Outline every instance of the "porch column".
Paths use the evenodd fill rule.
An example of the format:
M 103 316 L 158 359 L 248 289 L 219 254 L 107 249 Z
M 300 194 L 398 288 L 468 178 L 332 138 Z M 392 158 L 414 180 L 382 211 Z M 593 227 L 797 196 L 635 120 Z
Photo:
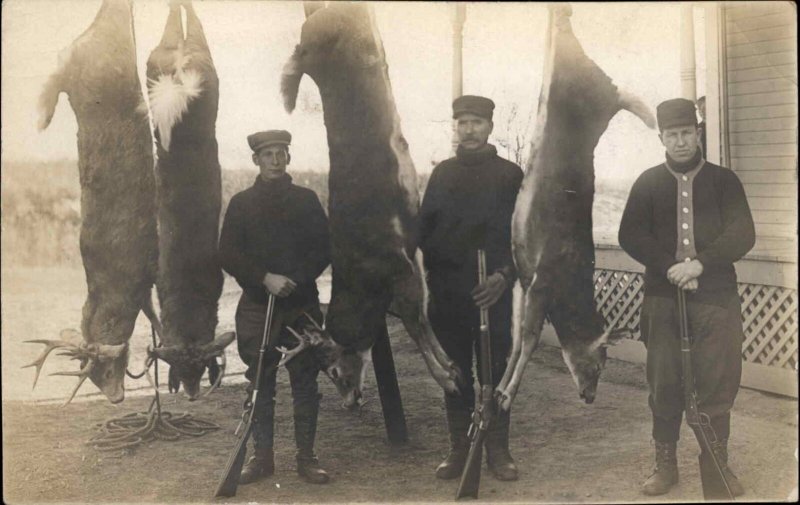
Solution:
M 463 72 L 462 68 L 463 60 L 462 56 L 463 44 L 463 27 L 466 15 L 466 5 L 462 2 L 456 2 L 453 6 L 453 50 L 452 73 L 452 99 L 454 100 L 463 95 Z M 454 156 L 458 145 L 458 138 L 456 132 L 455 120 L 453 121 L 452 150 Z
M 707 151 L 705 155 L 706 159 L 714 164 L 728 163 L 728 158 L 724 156 L 724 140 L 727 130 L 726 125 L 727 117 L 725 113 L 724 102 L 723 81 L 725 57 L 721 40 L 720 23 L 724 18 L 720 4 L 712 2 L 702 4 L 705 11 L 706 81 L 706 135 Z
M 695 54 L 693 17 L 693 2 L 686 2 L 680 4 L 681 12 L 681 92 L 682 97 L 696 102 L 696 77 Z

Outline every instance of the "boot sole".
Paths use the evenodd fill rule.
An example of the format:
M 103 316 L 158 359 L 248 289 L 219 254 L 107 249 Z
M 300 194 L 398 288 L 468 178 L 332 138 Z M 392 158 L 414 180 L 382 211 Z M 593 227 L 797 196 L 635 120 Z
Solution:
M 649 491 L 644 488 L 641 489 L 642 493 L 643 494 L 647 496 L 660 496 L 669 493 L 678 483 L 678 478 L 676 477 L 675 479 L 669 486 L 666 490 L 659 492 Z

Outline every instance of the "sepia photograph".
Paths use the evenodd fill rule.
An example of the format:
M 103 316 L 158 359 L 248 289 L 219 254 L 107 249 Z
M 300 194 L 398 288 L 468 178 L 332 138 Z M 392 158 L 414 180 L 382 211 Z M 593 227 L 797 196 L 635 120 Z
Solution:
M 230 0 L 4 0 L 2 4 L 2 80 L 0 146 L 0 350 L 1 354 L 3 503 L 531 503 L 798 502 L 798 155 L 797 3 L 786 1 L 514 2 Z

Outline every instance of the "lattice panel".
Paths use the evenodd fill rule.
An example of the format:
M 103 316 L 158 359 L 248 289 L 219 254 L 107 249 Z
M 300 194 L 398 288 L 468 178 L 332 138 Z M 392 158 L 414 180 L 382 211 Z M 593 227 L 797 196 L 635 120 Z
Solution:
M 794 370 L 798 362 L 798 294 L 796 290 L 781 287 L 739 283 L 738 289 L 742 308 L 742 315 L 745 338 L 742 351 L 744 361 Z M 636 340 L 641 340 L 639 318 L 644 289 L 643 275 L 637 273 L 604 269 L 596 269 L 594 275 L 595 301 L 599 312 L 605 317 L 607 327 L 626 328 L 630 330 Z
M 738 290 L 742 306 L 742 314 L 745 336 L 743 347 L 743 356 L 746 361 L 795 370 L 798 357 L 798 296 L 796 290 L 781 287 L 750 284 L 739 284 Z
M 640 310 L 643 298 L 643 290 L 644 284 L 643 277 L 639 274 L 631 272 L 597 269 L 594 274 L 594 296 L 598 311 L 603 315 L 606 321 L 606 327 L 619 328 L 626 328 L 630 330 L 636 340 L 640 340 L 639 321 Z

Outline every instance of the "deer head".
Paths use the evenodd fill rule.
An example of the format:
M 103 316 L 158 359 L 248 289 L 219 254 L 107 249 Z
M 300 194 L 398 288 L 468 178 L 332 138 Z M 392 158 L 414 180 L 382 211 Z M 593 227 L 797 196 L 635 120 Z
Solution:
M 80 379 L 63 406 L 70 403 L 84 382 L 88 377 L 105 394 L 112 403 L 118 403 L 124 400 L 124 387 L 123 382 L 128 359 L 128 343 L 113 345 L 81 342 L 79 345 L 65 340 L 79 334 L 74 330 L 62 330 L 60 340 L 30 340 L 25 342 L 42 344 L 46 347 L 36 360 L 21 368 L 35 367 L 36 371 L 33 388 L 37 383 L 43 364 L 51 352 L 56 349 L 63 349 L 59 354 L 80 361 L 80 370 L 71 372 L 57 372 L 50 375 L 75 376 Z
M 301 324 L 299 331 L 287 326 L 287 328 L 297 341 L 297 345 L 291 349 L 284 347 L 277 347 L 283 356 L 278 366 L 285 365 L 300 353 L 308 349 L 314 352 L 322 370 L 334 384 L 343 400 L 342 407 L 349 409 L 359 407 L 365 403 L 362 394 L 367 365 L 371 360 L 371 354 L 369 350 L 361 352 L 346 348 L 336 343 L 328 332 L 307 313 L 303 313 L 307 324 Z
M 212 342 L 199 346 L 171 346 L 159 347 L 149 350 L 150 354 L 170 364 L 169 381 L 171 390 L 177 390 L 177 385 L 182 384 L 186 395 L 190 401 L 196 400 L 200 394 L 200 379 L 208 366 L 210 374 L 216 375 L 216 379 L 211 379 L 214 384 L 209 392 L 216 388 L 224 374 L 225 361 L 224 356 L 224 349 L 235 340 L 235 332 L 227 332 L 215 338 Z M 210 363 L 218 356 L 222 356 L 222 369 L 221 373 L 214 374 L 214 365 Z
M 562 355 L 576 385 L 581 399 L 588 404 L 592 404 L 595 398 L 598 382 L 607 358 L 606 348 L 610 345 L 614 345 L 630 334 L 628 330 L 622 329 L 621 330 L 607 331 L 589 343 L 578 343 L 562 347 Z

